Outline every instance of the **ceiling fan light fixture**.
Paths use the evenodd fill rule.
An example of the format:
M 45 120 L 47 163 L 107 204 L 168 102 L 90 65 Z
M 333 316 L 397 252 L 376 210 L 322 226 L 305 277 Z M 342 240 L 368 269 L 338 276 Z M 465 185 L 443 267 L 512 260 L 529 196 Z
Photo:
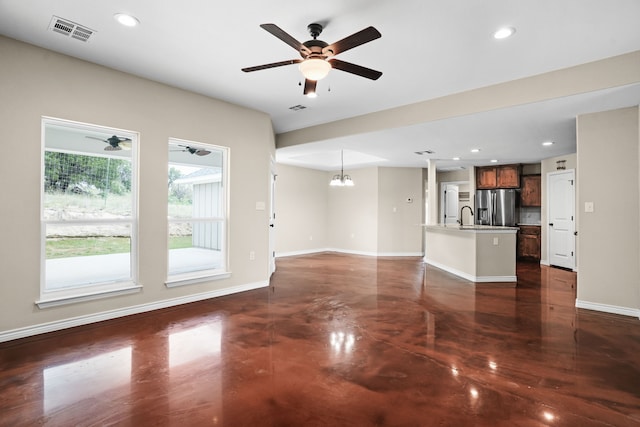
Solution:
M 315 81 L 320 80 L 326 77 L 331 69 L 331 64 L 324 59 L 316 58 L 310 58 L 305 60 L 299 64 L 299 69 L 303 75 L 306 79 Z

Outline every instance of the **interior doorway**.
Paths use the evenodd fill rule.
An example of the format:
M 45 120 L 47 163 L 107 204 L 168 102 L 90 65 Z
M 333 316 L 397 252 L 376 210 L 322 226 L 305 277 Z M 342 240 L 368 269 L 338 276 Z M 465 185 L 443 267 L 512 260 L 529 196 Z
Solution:
M 575 169 L 547 173 L 548 222 L 547 227 L 549 265 L 575 270 Z
M 275 206 L 276 178 L 277 178 L 275 161 L 272 157 L 271 161 L 270 174 L 270 187 L 269 220 L 269 277 L 275 272 L 276 268 L 275 239 L 275 217 L 276 219 Z
M 452 182 L 442 182 L 440 186 L 440 199 L 439 220 L 441 224 L 455 224 L 459 222 L 460 210 L 460 201 L 464 204 L 470 204 L 469 189 L 469 183 L 465 181 L 454 181 Z

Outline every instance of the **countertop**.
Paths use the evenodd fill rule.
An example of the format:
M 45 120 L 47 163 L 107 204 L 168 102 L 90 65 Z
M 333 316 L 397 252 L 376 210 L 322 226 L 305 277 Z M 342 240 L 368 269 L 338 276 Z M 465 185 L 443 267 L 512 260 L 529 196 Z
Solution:
M 421 224 L 427 229 L 437 230 L 454 231 L 468 232 L 485 233 L 515 233 L 518 231 L 518 227 L 495 226 L 483 225 L 478 225 L 472 224 L 460 226 L 459 224 Z

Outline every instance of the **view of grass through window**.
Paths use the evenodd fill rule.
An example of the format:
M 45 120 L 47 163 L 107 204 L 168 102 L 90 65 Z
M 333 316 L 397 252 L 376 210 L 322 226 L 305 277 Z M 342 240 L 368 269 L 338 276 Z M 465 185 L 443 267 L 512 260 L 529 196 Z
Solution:
M 131 132 L 92 125 L 55 119 L 43 118 L 44 149 L 42 155 L 43 168 L 41 220 L 43 229 L 44 279 L 43 291 L 72 291 L 81 287 L 106 285 L 118 289 L 135 280 L 136 270 L 133 265 L 137 238 L 135 178 L 137 134 Z

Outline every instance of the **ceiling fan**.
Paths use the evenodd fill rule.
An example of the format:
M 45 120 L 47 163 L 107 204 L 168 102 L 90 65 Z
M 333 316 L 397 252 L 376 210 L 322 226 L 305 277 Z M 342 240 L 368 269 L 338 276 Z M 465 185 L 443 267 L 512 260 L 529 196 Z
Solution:
M 188 152 L 193 155 L 194 154 L 200 156 L 205 156 L 211 153 L 211 151 L 205 149 L 199 148 L 184 145 L 178 145 L 184 149 L 176 150 L 172 150 L 170 151 Z
M 119 137 L 114 135 L 106 139 L 90 136 L 86 136 L 86 138 L 95 139 L 104 142 L 108 144 L 104 149 L 106 151 L 118 151 L 123 149 L 127 150 L 131 150 L 131 139 L 126 137 Z
M 332 44 L 317 39 L 323 29 L 323 25 L 316 23 L 309 24 L 307 28 L 313 39 L 301 43 L 276 25 L 268 23 L 259 26 L 299 52 L 303 59 L 294 59 L 251 67 L 243 68 L 242 71 L 249 72 L 293 64 L 299 64 L 300 70 L 305 78 L 304 95 L 315 95 L 317 81 L 325 77 L 332 68 L 353 74 L 373 80 L 377 80 L 383 73 L 378 71 L 334 58 L 338 54 L 381 37 L 381 33 L 371 26 L 351 35 Z

